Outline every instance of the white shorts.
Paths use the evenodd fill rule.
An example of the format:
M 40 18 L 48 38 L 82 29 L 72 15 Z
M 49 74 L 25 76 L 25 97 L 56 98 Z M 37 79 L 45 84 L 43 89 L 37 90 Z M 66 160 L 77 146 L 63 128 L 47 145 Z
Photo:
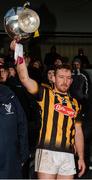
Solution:
M 49 174 L 67 175 L 72 175 L 76 174 L 76 170 L 75 165 L 74 155 L 70 153 L 62 152 L 53 151 L 42 149 L 38 149 L 36 150 L 35 161 L 35 171 Z

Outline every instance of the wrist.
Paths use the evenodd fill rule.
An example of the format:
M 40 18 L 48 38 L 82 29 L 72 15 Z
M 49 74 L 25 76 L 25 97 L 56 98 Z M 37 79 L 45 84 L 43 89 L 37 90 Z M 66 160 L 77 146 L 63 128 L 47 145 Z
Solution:
M 19 56 L 18 56 L 16 64 L 22 64 L 24 62 L 24 58 Z
M 79 160 L 84 160 L 84 156 L 79 156 Z

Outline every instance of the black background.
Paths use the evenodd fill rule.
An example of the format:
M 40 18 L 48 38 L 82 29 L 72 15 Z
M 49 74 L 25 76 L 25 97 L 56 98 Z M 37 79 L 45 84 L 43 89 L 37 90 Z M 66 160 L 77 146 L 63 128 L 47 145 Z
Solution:
M 43 32 L 90 32 L 91 34 L 92 30 L 92 0 L 53 0 L 32 0 L 30 1 L 29 1 L 31 5 L 31 8 L 37 11 L 40 17 L 41 22 L 40 26 L 40 30 Z M 4 30 L 3 19 L 6 12 L 13 7 L 23 6 L 26 1 L 22 0 L 2 0 L 1 4 L 0 5 L 0 29 L 1 31 Z

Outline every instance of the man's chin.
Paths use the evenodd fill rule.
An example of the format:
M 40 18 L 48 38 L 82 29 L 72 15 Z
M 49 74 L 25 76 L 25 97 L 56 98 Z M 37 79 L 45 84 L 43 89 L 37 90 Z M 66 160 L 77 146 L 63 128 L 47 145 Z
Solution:
M 60 92 L 64 94 L 68 93 L 67 92 L 67 89 L 61 89 Z

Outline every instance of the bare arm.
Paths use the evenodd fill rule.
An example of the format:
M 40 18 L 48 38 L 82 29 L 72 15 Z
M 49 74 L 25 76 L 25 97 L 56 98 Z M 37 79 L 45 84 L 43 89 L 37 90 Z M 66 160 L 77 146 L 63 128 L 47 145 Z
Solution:
M 23 85 L 24 85 L 28 92 L 33 93 L 31 94 L 35 94 L 37 92 L 38 88 L 37 82 L 29 77 L 27 69 L 25 62 L 24 60 L 22 64 L 18 64 L 17 62 L 17 70 L 19 77 L 19 78 L 21 81 Z
M 83 175 L 85 171 L 85 167 L 84 156 L 84 138 L 82 129 L 81 125 L 76 124 L 75 127 L 76 132 L 75 137 L 75 145 L 77 153 L 79 158 L 78 162 L 79 174 L 78 175 L 79 177 Z
M 27 90 L 29 92 L 33 94 L 37 92 L 38 88 L 38 86 L 37 82 L 29 77 L 26 65 L 24 59 L 23 60 L 20 64 L 18 60 L 16 68 L 17 70 L 17 72 L 19 76 L 19 78 L 20 80 Z M 10 45 L 10 48 L 13 50 L 15 50 L 16 44 L 16 40 L 13 40 Z

